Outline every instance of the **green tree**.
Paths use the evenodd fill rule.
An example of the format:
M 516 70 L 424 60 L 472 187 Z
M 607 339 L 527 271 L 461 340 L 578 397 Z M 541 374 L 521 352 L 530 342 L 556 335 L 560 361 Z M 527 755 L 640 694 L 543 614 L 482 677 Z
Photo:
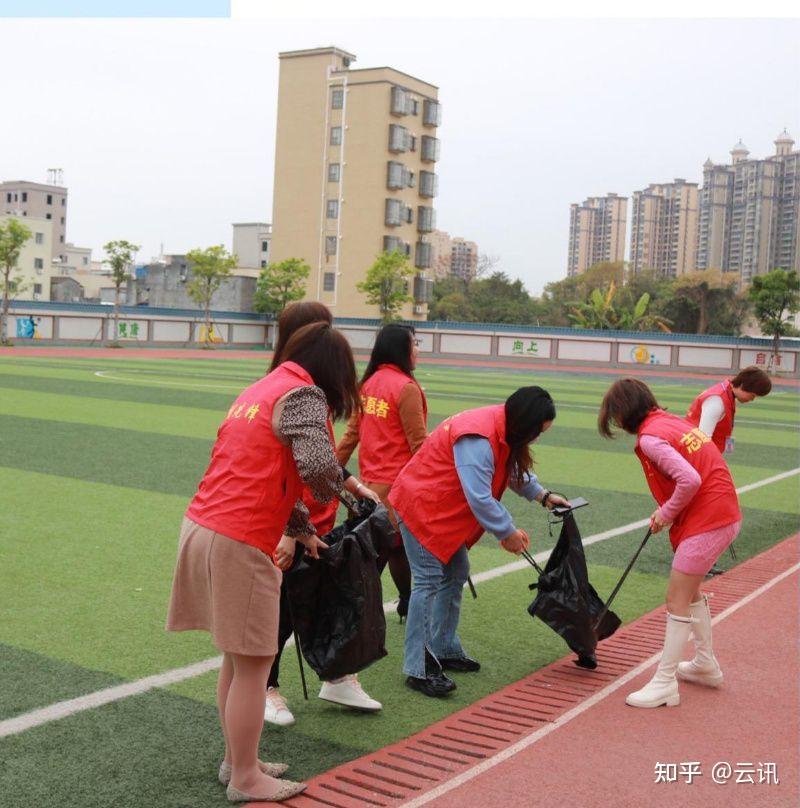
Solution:
M 643 292 L 633 303 L 627 303 L 624 296 L 620 294 L 613 279 L 606 291 L 596 289 L 592 291 L 587 302 L 581 304 L 572 311 L 571 318 L 577 327 L 598 330 L 609 329 L 639 331 L 649 331 L 658 329 L 666 332 L 670 331 L 668 321 L 662 317 L 648 310 L 651 299 L 649 292 Z
M 205 324 L 205 338 L 203 347 L 208 348 L 213 347 L 211 316 L 211 303 L 213 296 L 219 289 L 225 279 L 231 276 L 232 270 L 237 266 L 237 257 L 229 253 L 223 245 L 215 245 L 204 249 L 197 248 L 187 253 L 186 258 L 191 264 L 191 278 L 186 285 L 187 294 L 203 309 Z
M 16 218 L 11 217 L 4 223 L 0 223 L 0 268 L 3 274 L 3 291 L 2 308 L 0 312 L 0 344 L 9 344 L 7 333 L 7 322 L 11 296 L 22 290 L 22 284 L 20 276 L 12 279 L 11 274 L 16 267 L 23 247 L 31 237 L 32 233 L 30 229 Z
M 796 272 L 779 269 L 775 269 L 764 275 L 758 275 L 753 278 L 749 291 L 749 297 L 753 305 L 755 315 L 763 332 L 773 338 L 773 354 L 777 357 L 780 351 L 780 338 L 792 332 L 791 319 L 800 309 L 800 281 Z
M 141 247 L 126 240 L 114 240 L 105 244 L 103 248 L 107 256 L 103 262 L 110 266 L 112 279 L 115 287 L 114 316 L 114 324 L 113 329 L 114 333 L 113 344 L 118 346 L 118 327 L 120 303 L 120 290 L 122 285 L 131 277 L 130 270 L 135 254 Z
M 469 289 L 469 301 L 474 321 L 519 324 L 529 324 L 537 320 L 533 301 L 522 281 L 518 279 L 512 281 L 505 272 L 497 271 L 487 277 L 471 282 Z
M 387 322 L 399 319 L 398 315 L 404 303 L 410 302 L 414 299 L 408 294 L 408 283 L 415 270 L 410 265 L 406 256 L 397 250 L 380 254 L 367 272 L 365 280 L 357 284 L 357 290 L 366 295 L 367 303 L 378 307 L 382 321 Z
M 258 279 L 254 296 L 254 307 L 257 311 L 279 315 L 289 303 L 300 300 L 304 297 L 306 289 L 306 282 L 310 273 L 310 266 L 301 259 L 290 258 L 278 263 L 272 263 L 261 271 Z
M 719 269 L 710 269 L 690 272 L 679 277 L 676 281 L 674 289 L 674 297 L 678 307 L 687 305 L 695 307 L 697 312 L 697 320 L 694 332 L 698 334 L 704 334 L 708 332 L 714 298 L 719 296 L 719 292 L 727 290 L 730 296 L 735 296 L 736 280 L 730 277 L 726 277 Z

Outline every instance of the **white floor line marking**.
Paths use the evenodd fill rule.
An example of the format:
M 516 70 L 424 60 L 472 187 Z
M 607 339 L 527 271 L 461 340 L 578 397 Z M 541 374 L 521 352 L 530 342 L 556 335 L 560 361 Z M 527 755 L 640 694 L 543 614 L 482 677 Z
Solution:
M 159 385 L 172 387 L 178 391 L 186 387 L 193 388 L 205 388 L 241 391 L 243 388 L 241 384 L 236 385 L 214 384 L 200 384 L 188 382 L 174 381 L 160 381 L 149 379 L 138 380 L 136 379 L 122 378 L 110 375 L 111 371 L 94 371 L 95 376 L 108 380 L 119 382 L 152 385 Z M 124 372 L 129 373 L 136 371 L 126 370 Z
M 60 702 L 7 719 L 0 722 L 0 738 L 20 733 L 28 729 L 115 701 L 173 684 L 219 669 L 222 657 L 213 657 L 190 665 L 91 693 L 80 697 Z M 527 560 L 519 560 L 475 574 L 472 579 L 474 583 L 485 582 L 529 567 Z M 649 522 L 648 518 L 586 537 L 583 541 L 584 547 L 645 527 Z M 800 473 L 799 467 L 736 489 L 740 493 L 744 493 Z M 552 552 L 551 548 L 537 553 L 534 557 L 537 562 L 545 562 Z M 384 603 L 384 613 L 396 613 L 396 601 Z M 290 638 L 286 646 L 293 645 L 294 639 Z
M 417 808 L 438 798 L 509 759 L 571 721 L 641 674 L 658 661 L 661 652 L 658 652 L 583 702 L 556 719 L 551 723 L 514 744 L 421 796 L 401 804 L 400 808 Z M 715 617 L 712 622 L 715 625 L 755 599 L 789 576 L 800 570 L 800 561 L 775 577 Z

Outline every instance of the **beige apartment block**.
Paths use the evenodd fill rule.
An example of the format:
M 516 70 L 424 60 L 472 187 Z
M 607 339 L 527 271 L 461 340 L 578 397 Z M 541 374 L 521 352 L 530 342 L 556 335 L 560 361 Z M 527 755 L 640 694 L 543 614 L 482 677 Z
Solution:
M 717 268 L 735 275 L 741 286 L 747 286 L 754 276 L 768 272 L 773 268 L 800 269 L 800 152 L 794 149 L 794 141 L 785 129 L 775 141 L 776 153 L 764 159 L 751 159 L 749 151 L 740 140 L 731 151 L 731 164 L 715 164 L 709 158 L 703 166 L 703 184 L 700 190 L 696 265 L 698 269 Z
M 389 67 L 353 69 L 354 55 L 335 47 L 279 53 L 280 63 L 271 253 L 272 263 L 292 257 L 304 259 L 311 267 L 306 299 L 320 300 L 331 308 L 336 316 L 376 317 L 380 314 L 355 287 L 383 250 L 399 250 L 407 256 L 417 272 L 410 290 L 415 300 L 400 313 L 407 319 L 425 319 L 431 294 L 432 247 L 428 237 L 435 229 L 434 199 L 438 191 L 438 176 L 435 171 L 441 145 L 436 133 L 441 117 L 436 86 Z
M 53 231 L 52 220 L 30 216 L 24 217 L 0 213 L 0 224 L 14 217 L 30 229 L 32 235 L 22 248 L 16 267 L 11 273 L 11 280 L 21 280 L 21 291 L 13 296 L 13 299 L 50 301 L 51 297 L 51 279 L 59 274 L 58 264 L 54 264 L 52 258 L 52 237 Z
M 477 243 L 458 237 L 452 238 L 451 257 L 451 274 L 466 280 L 470 280 L 474 278 L 477 272 L 478 258 L 478 247 Z
M 15 215 L 23 218 L 28 217 L 44 219 L 52 223 L 52 251 L 51 258 L 64 260 L 66 242 L 67 188 L 54 184 L 43 184 L 27 181 L 0 181 L 0 213 Z
M 256 222 L 252 223 L 233 223 L 233 254 L 237 256 L 238 261 L 234 274 L 249 277 L 258 277 L 261 270 L 266 267 L 270 261 L 270 244 L 272 236 L 272 227 L 270 223 Z
M 627 197 L 621 197 L 614 193 L 610 193 L 603 197 L 592 197 L 587 199 L 580 205 L 573 203 L 570 209 L 570 224 L 568 254 L 568 275 L 572 276 L 583 273 L 586 269 L 598 263 L 624 261 L 627 214 Z
M 438 280 L 449 276 L 451 271 L 452 251 L 452 240 L 450 236 L 447 232 L 439 230 L 435 230 L 426 237 L 431 249 L 431 269 L 433 277 Z
M 633 192 L 630 263 L 632 271 L 637 273 L 649 269 L 655 270 L 658 274 L 674 278 L 694 270 L 695 265 L 698 212 L 698 184 L 675 178 L 673 183 L 651 184 L 647 189 Z

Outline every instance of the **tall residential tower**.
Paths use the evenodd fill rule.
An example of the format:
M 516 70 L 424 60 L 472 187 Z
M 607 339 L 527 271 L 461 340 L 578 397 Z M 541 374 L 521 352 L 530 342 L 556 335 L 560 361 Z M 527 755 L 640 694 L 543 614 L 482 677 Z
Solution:
M 586 199 L 582 205 L 571 204 L 568 261 L 568 276 L 580 274 L 593 265 L 602 262 L 615 262 L 624 260 L 627 213 L 627 197 L 620 197 L 614 193 L 610 193 L 603 197 L 594 197 Z
M 435 169 L 441 145 L 436 132 L 441 119 L 437 87 L 389 67 L 351 69 L 355 56 L 335 46 L 281 53 L 277 125 L 271 263 L 294 257 L 304 259 L 311 267 L 305 299 L 321 300 L 338 316 L 374 317 L 379 314 L 355 288 L 382 250 L 398 250 L 408 256 L 417 273 L 411 288 L 414 300 L 400 314 L 407 319 L 425 319 L 431 292 L 431 247 L 426 238 L 436 227 L 433 203 L 439 187 Z
M 697 232 L 698 186 L 681 179 L 675 179 L 673 183 L 651 184 L 647 189 L 633 192 L 630 263 L 632 271 L 637 273 L 647 269 L 655 270 L 658 274 L 673 278 L 694 270 Z

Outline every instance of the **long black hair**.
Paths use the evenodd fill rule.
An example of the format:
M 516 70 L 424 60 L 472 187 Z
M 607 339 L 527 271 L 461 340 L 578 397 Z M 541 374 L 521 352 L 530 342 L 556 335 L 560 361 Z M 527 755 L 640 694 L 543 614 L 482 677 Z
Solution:
M 362 385 L 375 373 L 381 364 L 391 364 L 396 366 L 407 375 L 413 376 L 412 353 L 415 330 L 412 326 L 391 323 L 383 326 L 378 333 L 371 354 L 370 359 L 361 380 Z
M 539 386 L 529 386 L 518 389 L 505 401 L 506 429 L 506 440 L 511 450 L 510 464 L 512 477 L 520 482 L 533 465 L 533 460 L 530 450 L 530 444 L 541 434 L 544 423 L 555 419 L 556 411 L 554 403 L 549 393 Z

